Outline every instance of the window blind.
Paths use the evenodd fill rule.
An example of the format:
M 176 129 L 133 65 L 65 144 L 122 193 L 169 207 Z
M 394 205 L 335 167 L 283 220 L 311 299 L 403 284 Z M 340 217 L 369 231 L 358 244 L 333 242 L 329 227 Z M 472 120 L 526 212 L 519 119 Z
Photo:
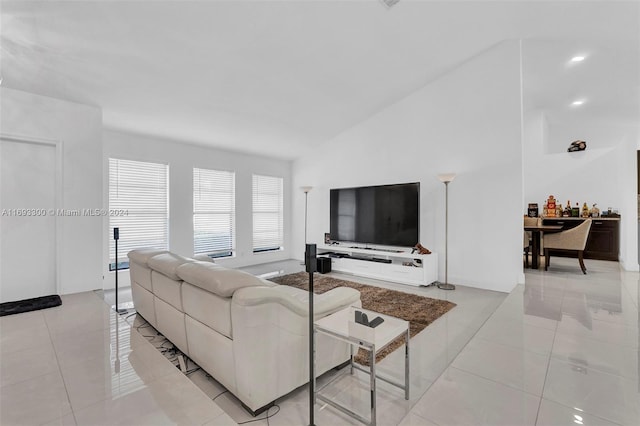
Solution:
M 277 177 L 257 175 L 253 175 L 253 252 L 259 252 L 273 250 L 278 250 L 282 248 L 284 239 L 283 234 L 283 178 Z
M 110 235 L 113 235 L 113 227 L 120 227 L 120 238 L 118 242 L 119 259 L 126 259 L 127 253 L 131 250 L 146 247 L 152 247 L 162 249 L 168 249 L 168 222 L 169 218 L 168 201 L 168 165 L 155 163 L 109 158 L 109 209 L 122 211 L 122 215 L 113 215 L 109 216 Z M 115 246 L 113 238 L 110 238 L 109 255 L 110 263 L 115 262 Z
M 193 168 L 193 197 L 194 215 L 193 219 L 194 229 L 194 254 L 204 253 L 219 256 L 231 256 L 235 249 L 235 172 Z

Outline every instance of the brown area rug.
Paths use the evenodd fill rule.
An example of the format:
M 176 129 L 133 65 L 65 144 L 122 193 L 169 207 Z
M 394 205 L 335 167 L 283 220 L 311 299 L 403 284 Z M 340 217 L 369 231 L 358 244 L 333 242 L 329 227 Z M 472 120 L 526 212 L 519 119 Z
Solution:
M 457 305 L 451 302 L 417 295 L 348 281 L 322 275 L 315 273 L 314 278 L 314 294 L 321 294 L 337 287 L 350 287 L 360 291 L 363 308 L 405 320 L 410 322 L 410 336 L 413 337 L 438 318 Z M 270 278 L 271 281 L 281 285 L 287 285 L 308 291 L 308 274 L 304 272 Z M 393 342 L 383 350 L 379 352 L 376 358 L 377 363 L 387 355 L 404 344 L 404 338 L 400 337 Z M 355 358 L 356 362 L 365 365 L 369 365 L 368 356 L 366 350 L 360 349 Z

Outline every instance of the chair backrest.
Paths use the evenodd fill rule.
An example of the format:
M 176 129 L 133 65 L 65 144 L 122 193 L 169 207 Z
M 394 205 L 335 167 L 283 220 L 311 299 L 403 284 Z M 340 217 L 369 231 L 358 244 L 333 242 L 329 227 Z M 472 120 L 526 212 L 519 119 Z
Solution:
M 524 226 L 535 226 L 540 224 L 541 220 L 541 218 L 536 217 L 532 217 L 524 216 Z
M 575 235 L 573 237 L 576 241 L 581 250 L 584 250 L 588 237 L 592 223 L 592 219 L 587 219 L 581 224 L 574 228 L 568 231 L 575 231 Z
M 582 223 L 574 228 L 557 233 L 546 234 L 545 237 L 544 244 L 545 248 L 550 248 L 574 250 L 584 250 L 588 237 L 592 221 L 591 219 L 587 219 Z

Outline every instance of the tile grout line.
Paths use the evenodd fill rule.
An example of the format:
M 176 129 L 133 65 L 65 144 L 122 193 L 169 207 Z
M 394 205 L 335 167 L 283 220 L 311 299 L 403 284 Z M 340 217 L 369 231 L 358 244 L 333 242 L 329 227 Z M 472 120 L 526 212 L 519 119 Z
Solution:
M 46 376 L 53 373 L 51 372 L 45 373 L 27 378 L 23 378 L 15 382 L 6 384 L 1 386 L 0 387 L 7 387 L 17 385 L 28 381 Z M 31 351 L 38 350 L 39 346 L 33 346 L 35 347 L 24 348 L 16 351 L 5 353 L 4 356 L 17 354 L 21 352 Z M 55 348 L 52 343 L 52 349 L 55 356 Z M 0 360 L 1 360 L 3 355 L 0 355 Z M 56 365 L 58 365 L 57 358 L 56 359 Z M 50 340 L 52 338 L 49 336 Z M 47 330 L 48 333 L 48 327 Z M 45 325 L 46 327 L 46 322 Z
M 496 383 L 505 386 L 522 392 L 530 395 L 538 397 L 542 397 L 542 395 L 537 395 L 531 392 L 524 389 L 520 389 L 516 386 L 498 381 L 498 380 L 486 377 L 476 372 L 470 371 L 466 369 L 459 366 L 454 366 L 452 362 L 451 367 L 456 369 L 473 375 Z M 478 337 L 481 341 L 509 349 L 523 352 L 526 354 L 542 357 L 550 357 L 551 353 L 547 354 L 541 354 L 537 352 L 529 351 L 522 348 L 518 348 L 511 346 L 498 342 L 494 342 L 490 340 Z M 549 360 L 547 360 L 547 369 L 548 367 Z M 543 386 L 544 389 L 544 383 Z
M 537 425 L 541 407 L 547 383 L 551 360 L 553 355 L 553 351 L 558 333 L 559 321 L 555 328 L 552 343 L 548 357 L 547 362 L 547 366 L 544 377 L 543 384 L 535 420 L 535 425 Z M 566 290 L 566 282 L 562 287 L 562 299 L 560 303 L 561 308 L 564 303 L 564 301 Z
M 596 418 L 618 426 L 626 426 L 622 423 L 618 423 L 617 421 L 614 421 L 603 416 L 594 414 L 589 412 L 583 411 L 584 413 Z M 576 407 L 572 407 L 560 402 L 554 400 L 543 398 L 541 399 L 561 406 L 565 408 L 572 410 Z
M 550 368 L 550 364 L 557 334 L 557 332 L 554 332 L 554 336 L 550 352 L 547 359 L 547 369 L 546 367 L 541 393 L 535 420 L 534 425 L 537 425 L 538 420 L 540 413 L 541 406 L 545 390 L 547 383 L 548 376 Z
M 58 368 L 58 370 L 64 386 L 67 399 L 74 421 L 77 425 L 77 421 L 74 409 L 70 399 L 69 392 L 67 388 L 67 384 L 61 367 L 56 346 L 54 343 L 51 331 L 45 314 L 43 312 L 43 317 L 51 343 Z
M 546 382 L 546 378 L 549 369 L 550 361 L 558 325 L 555 327 L 551 350 L 548 355 L 542 355 L 532 351 L 528 351 L 542 356 L 547 356 L 547 369 L 545 373 L 545 379 L 543 383 L 542 392 L 539 396 L 500 382 L 484 377 L 472 372 L 467 371 L 463 369 L 455 367 L 452 365 L 455 360 L 467 347 L 471 341 L 494 315 L 499 308 L 506 302 L 506 296 L 503 300 L 486 319 L 471 337 L 467 343 L 463 346 L 454 359 L 449 363 L 445 369 L 433 382 L 427 389 L 425 395 L 431 387 L 439 380 L 448 368 L 453 368 L 459 370 L 477 377 L 521 392 L 539 398 L 538 408 L 534 425 L 537 421 L 542 400 L 542 396 L 544 393 L 544 389 Z M 564 300 L 564 293 L 565 289 L 563 285 L 563 298 Z M 527 351 L 526 349 L 518 348 L 524 351 Z M 427 420 L 432 421 L 432 420 L 427 418 Z
M 486 324 L 489 319 L 494 315 L 496 310 L 506 301 L 506 296 L 502 301 L 493 311 L 483 322 L 480 326 L 469 339 L 452 360 L 448 363 L 444 369 L 432 382 L 426 389 L 422 395 L 413 405 L 407 414 L 411 413 L 415 407 L 426 395 L 429 391 L 435 384 L 445 373 L 449 368 L 456 368 L 451 366 L 456 358 L 461 354 L 471 341 Z M 436 423 L 429 418 L 424 418 L 431 422 Z
M 144 334 L 139 330 L 140 326 L 137 327 L 134 325 L 136 316 L 137 318 L 139 313 L 135 312 L 131 312 L 124 318 L 117 318 L 121 319 L 123 323 L 131 327 L 131 332 L 135 332 L 142 337 L 144 342 L 151 348 L 159 353 L 164 361 L 175 368 L 176 366 L 170 359 L 160 352 L 160 348 L 153 344 L 153 342 L 149 340 L 150 337 L 154 338 L 160 335 L 165 341 L 163 342 L 169 342 L 173 345 L 169 339 L 157 330 L 142 317 L 140 317 L 144 322 L 144 324 L 148 324 L 158 334 L 155 336 L 148 336 Z M 212 421 L 216 418 L 225 414 L 231 418 L 231 417 L 223 408 L 219 403 L 214 400 L 210 401 L 221 411 L 218 415 L 206 421 L 205 423 Z M 184 377 L 198 390 L 209 399 L 210 398 L 203 389 L 200 388 L 192 379 L 189 375 L 183 374 Z M 132 322 L 130 323 L 125 319 L 135 315 L 135 316 Z M 186 354 L 182 354 L 186 357 L 195 365 L 197 365 L 194 361 L 188 358 Z M 157 378 L 152 381 L 160 380 L 162 378 Z M 198 367 L 204 371 L 200 365 Z
M 485 377 L 475 372 L 472 372 L 456 366 L 449 367 L 457 370 L 487 381 L 506 387 L 513 390 L 518 391 L 527 395 L 532 396 L 538 398 L 542 398 L 542 395 L 537 395 L 528 391 L 518 388 L 512 385 L 503 383 L 493 379 Z

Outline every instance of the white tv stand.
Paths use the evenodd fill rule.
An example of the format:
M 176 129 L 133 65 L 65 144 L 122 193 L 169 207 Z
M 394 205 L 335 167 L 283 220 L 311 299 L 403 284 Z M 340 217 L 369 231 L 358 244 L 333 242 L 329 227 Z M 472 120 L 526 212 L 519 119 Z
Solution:
M 438 257 L 436 253 L 427 255 L 413 254 L 409 251 L 395 251 L 380 249 L 370 249 L 349 244 L 339 244 L 337 245 L 318 245 L 318 256 L 326 255 L 333 253 L 345 255 L 345 257 L 331 257 L 332 270 L 349 273 L 360 276 L 418 286 L 427 286 L 438 280 Z M 423 266 L 406 266 L 401 263 L 412 261 L 419 258 Z M 386 262 L 369 260 L 374 258 L 387 260 Z

